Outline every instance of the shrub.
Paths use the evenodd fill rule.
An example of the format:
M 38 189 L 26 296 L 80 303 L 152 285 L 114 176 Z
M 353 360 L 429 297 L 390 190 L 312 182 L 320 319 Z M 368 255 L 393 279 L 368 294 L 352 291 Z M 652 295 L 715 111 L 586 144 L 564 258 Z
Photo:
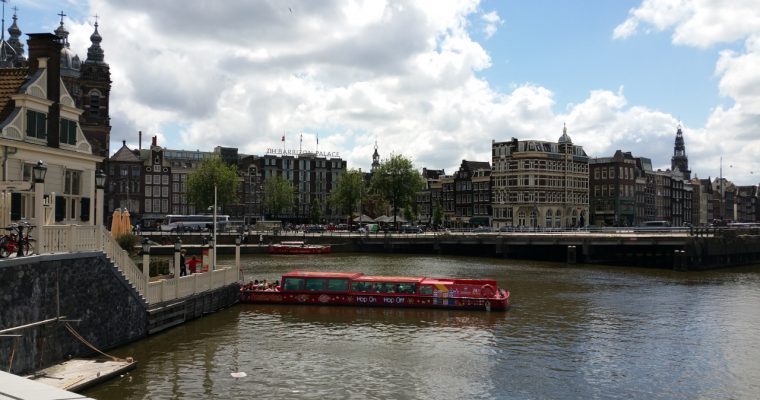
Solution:
M 140 242 L 140 237 L 134 234 L 128 233 L 129 234 L 124 234 L 117 237 L 116 240 L 120 247 L 125 250 L 131 255 L 135 255 L 139 250 L 137 246 Z

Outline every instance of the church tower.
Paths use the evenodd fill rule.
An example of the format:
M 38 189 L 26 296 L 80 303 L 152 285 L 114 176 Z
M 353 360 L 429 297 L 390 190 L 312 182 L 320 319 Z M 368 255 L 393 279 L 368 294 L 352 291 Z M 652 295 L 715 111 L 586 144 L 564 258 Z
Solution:
M 104 62 L 104 52 L 100 45 L 102 38 L 98 31 L 98 23 L 96 18 L 94 33 L 90 36 L 91 44 L 87 53 L 87 58 L 81 66 L 80 89 L 80 96 L 81 102 L 80 106 L 84 111 L 80 118 L 81 127 L 83 132 L 93 148 L 93 154 L 108 158 L 109 154 L 110 131 L 109 100 L 111 87 L 110 68 L 108 64 Z
M 688 158 L 685 151 L 685 146 L 682 129 L 680 123 L 677 128 L 677 129 L 674 147 L 674 152 L 673 156 L 671 160 L 671 170 L 675 170 L 677 169 L 683 173 L 684 179 L 688 180 L 691 179 L 690 175 L 691 171 L 689 170 L 688 163 Z
M 375 140 L 374 154 L 373 152 L 371 168 L 371 173 L 374 173 L 376 169 L 380 166 L 380 156 L 379 156 L 377 143 Z

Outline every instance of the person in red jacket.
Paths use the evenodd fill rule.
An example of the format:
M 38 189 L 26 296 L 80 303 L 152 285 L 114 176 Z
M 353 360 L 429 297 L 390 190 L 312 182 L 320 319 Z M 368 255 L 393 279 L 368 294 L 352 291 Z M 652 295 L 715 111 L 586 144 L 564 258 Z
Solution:
M 198 264 L 201 263 L 201 260 L 197 259 L 195 255 L 193 255 L 190 261 L 186 262 L 189 268 L 190 274 L 192 274 L 196 273 Z

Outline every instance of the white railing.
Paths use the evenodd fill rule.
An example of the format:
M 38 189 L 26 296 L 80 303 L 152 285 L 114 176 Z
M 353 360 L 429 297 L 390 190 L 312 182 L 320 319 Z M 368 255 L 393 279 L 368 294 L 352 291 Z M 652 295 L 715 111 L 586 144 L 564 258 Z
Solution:
M 180 277 L 176 281 L 172 279 L 162 279 L 148 284 L 145 276 L 129 255 L 118 243 L 104 226 L 54 225 L 49 225 L 42 228 L 43 247 L 37 250 L 37 254 L 60 252 L 103 251 L 129 282 L 133 284 L 139 294 L 145 298 L 149 304 L 185 297 L 234 283 L 238 280 L 238 268 L 234 266 L 218 266 L 217 270 Z
M 237 281 L 236 276 L 237 267 L 231 266 L 226 266 L 215 270 L 203 273 L 196 273 L 191 275 L 178 277 L 177 279 L 171 278 L 150 282 L 148 293 L 148 303 L 158 303 L 185 297 L 231 284 Z

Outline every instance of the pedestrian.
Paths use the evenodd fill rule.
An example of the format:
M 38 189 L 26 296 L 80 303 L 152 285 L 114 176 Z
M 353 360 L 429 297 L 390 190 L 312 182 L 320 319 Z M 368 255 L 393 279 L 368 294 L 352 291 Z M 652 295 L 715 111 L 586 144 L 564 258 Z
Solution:
M 180 267 L 180 276 L 185 276 L 187 275 L 186 262 L 185 258 L 186 250 L 185 251 L 184 249 L 180 251 L 180 263 L 179 261 Z
M 261 233 L 259 236 L 259 244 L 260 246 L 263 245 L 263 236 Z
M 190 274 L 195 274 L 197 270 L 197 266 L 201 261 L 197 259 L 195 255 L 193 255 L 188 263 Z

